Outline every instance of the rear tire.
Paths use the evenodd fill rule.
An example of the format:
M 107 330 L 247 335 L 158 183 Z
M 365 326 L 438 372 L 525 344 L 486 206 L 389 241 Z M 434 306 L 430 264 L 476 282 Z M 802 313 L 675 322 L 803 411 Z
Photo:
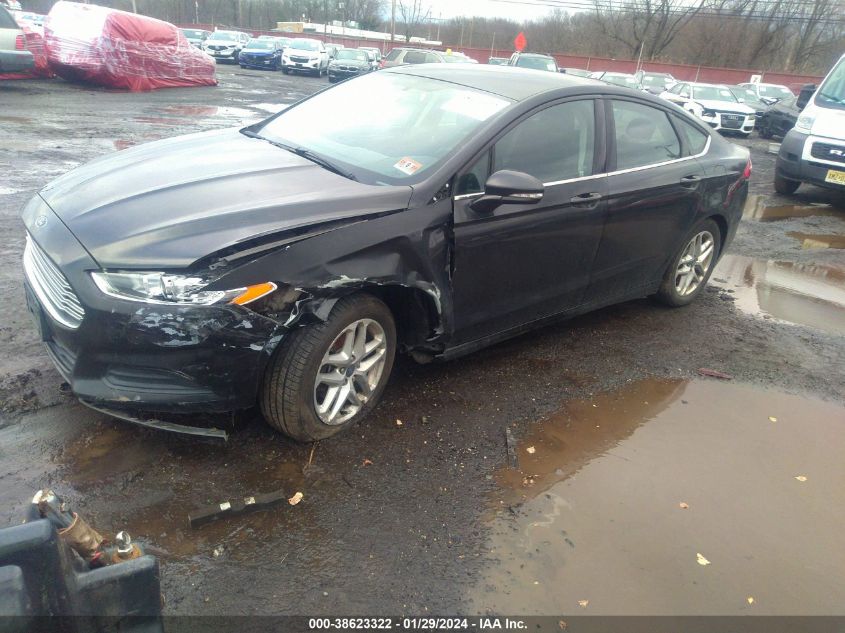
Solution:
M 654 297 L 662 303 L 671 307 L 680 307 L 690 304 L 703 290 L 707 283 L 719 257 L 721 244 L 721 232 L 717 224 L 710 218 L 700 222 L 689 232 L 665 273 L 659 289 Z
M 289 70 L 289 69 L 283 66 L 282 67 L 282 71 L 284 75 L 288 75 L 290 71 Z
M 775 191 L 780 194 L 787 195 L 793 194 L 799 187 L 801 182 L 784 178 L 778 175 L 775 175 L 774 184 Z
M 295 440 L 307 442 L 328 438 L 347 429 L 366 417 L 379 401 L 388 380 L 396 351 L 396 329 L 392 314 L 386 305 L 372 295 L 361 293 L 342 298 L 334 305 L 327 321 L 294 329 L 274 355 L 265 372 L 260 397 L 260 405 L 263 416 L 269 425 Z M 339 403 L 339 408 L 332 418 L 333 403 Z M 320 414 L 317 405 L 328 408 Z M 330 393 L 335 388 L 337 396 L 333 399 Z M 363 331 L 360 347 L 358 334 Z M 343 357 L 349 360 L 334 360 Z

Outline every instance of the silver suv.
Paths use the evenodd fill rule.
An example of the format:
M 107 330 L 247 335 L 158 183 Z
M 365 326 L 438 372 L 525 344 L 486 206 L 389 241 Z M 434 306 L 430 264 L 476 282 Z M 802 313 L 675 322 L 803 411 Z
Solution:
M 11 15 L 4 7 L 0 6 L 0 73 L 13 73 L 30 71 L 34 66 L 34 59 L 32 53 L 27 51 L 23 32 Z

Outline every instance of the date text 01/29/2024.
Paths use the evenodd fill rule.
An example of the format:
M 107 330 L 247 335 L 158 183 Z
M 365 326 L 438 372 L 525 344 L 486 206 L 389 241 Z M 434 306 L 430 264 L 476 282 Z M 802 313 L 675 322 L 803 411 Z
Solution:
M 308 622 L 308 630 L 392 630 L 390 629 L 417 631 L 470 630 L 522 630 L 528 627 L 522 619 L 490 617 L 463 618 L 459 617 L 408 617 L 402 618 L 380 617 L 369 618 L 363 617 L 351 618 L 310 618 Z

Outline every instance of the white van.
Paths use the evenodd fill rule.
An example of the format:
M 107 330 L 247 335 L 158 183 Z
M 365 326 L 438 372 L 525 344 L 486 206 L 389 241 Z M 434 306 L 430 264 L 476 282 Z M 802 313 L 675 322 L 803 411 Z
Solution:
M 843 55 L 830 71 L 818 89 L 813 86 L 805 86 L 797 102 L 798 107 L 803 109 L 794 128 L 787 133 L 781 145 L 776 165 L 775 188 L 778 193 L 792 194 L 803 181 L 845 192 L 845 55 Z

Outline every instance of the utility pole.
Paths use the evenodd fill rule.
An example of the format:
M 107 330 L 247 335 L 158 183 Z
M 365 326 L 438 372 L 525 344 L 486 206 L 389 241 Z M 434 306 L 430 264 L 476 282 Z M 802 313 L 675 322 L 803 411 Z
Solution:
M 394 43 L 395 39 L 395 22 L 396 4 L 396 0 L 392 0 L 391 5 L 391 43 Z
M 495 38 L 496 34 L 497 33 L 493 32 L 490 53 L 490 58 L 494 57 L 495 42 Z
M 472 38 L 474 22 L 474 17 L 471 17 L 470 22 L 469 40 L 468 47 L 471 48 L 472 46 Z
M 132 11 L 137 14 L 137 11 L 136 0 L 132 0 Z
M 464 21 L 463 16 L 461 19 L 461 30 L 459 47 L 462 48 L 463 46 L 464 23 Z

